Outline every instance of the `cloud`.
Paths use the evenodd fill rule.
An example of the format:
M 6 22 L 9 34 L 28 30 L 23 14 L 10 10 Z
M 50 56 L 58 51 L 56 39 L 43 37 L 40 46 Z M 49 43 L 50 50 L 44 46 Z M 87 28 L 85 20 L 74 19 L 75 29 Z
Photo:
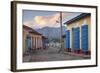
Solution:
M 44 26 L 52 27 L 56 27 L 60 25 L 55 22 L 58 21 L 59 21 L 59 17 L 60 17 L 59 13 L 56 14 L 47 16 L 35 16 L 33 20 L 33 21 L 35 24 L 40 26 L 41 27 L 46 27 Z
M 56 14 L 45 16 L 36 16 L 30 21 L 25 21 L 24 24 L 25 25 L 29 26 L 33 28 L 37 28 L 50 27 L 60 27 L 60 23 L 56 23 L 58 22 L 57 21 L 59 22 L 60 20 L 60 13 L 56 13 Z M 66 14 L 67 13 L 62 13 L 62 15 L 63 19 L 70 13 Z
M 35 28 L 40 28 L 48 26 L 49 27 L 59 27 L 61 25 L 56 22 L 59 21 L 60 14 L 58 13 L 55 14 L 46 16 L 36 16 L 32 19 L 34 20 L 29 21 L 25 21 L 24 24 L 25 25 Z
M 43 25 L 47 24 L 47 21 L 45 17 L 41 16 L 35 16 L 34 20 L 36 24 Z

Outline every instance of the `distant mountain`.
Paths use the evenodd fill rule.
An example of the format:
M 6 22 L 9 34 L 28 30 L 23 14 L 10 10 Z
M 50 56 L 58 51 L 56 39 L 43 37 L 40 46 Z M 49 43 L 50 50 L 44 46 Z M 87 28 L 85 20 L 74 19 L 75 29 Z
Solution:
M 60 27 L 54 28 L 56 27 L 44 27 L 40 29 L 36 29 L 36 31 L 42 34 L 49 39 L 55 39 L 60 38 L 61 34 L 61 28 Z M 62 30 L 64 36 L 65 33 L 65 27 L 63 25 Z

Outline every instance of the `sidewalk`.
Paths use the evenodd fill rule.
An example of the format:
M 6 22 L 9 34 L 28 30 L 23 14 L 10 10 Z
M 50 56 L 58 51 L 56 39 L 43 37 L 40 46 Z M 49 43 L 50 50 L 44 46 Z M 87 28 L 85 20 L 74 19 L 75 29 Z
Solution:
M 89 55 L 80 54 L 72 52 L 67 52 L 65 51 L 64 53 L 69 55 L 74 56 L 85 58 L 91 58 L 91 56 Z

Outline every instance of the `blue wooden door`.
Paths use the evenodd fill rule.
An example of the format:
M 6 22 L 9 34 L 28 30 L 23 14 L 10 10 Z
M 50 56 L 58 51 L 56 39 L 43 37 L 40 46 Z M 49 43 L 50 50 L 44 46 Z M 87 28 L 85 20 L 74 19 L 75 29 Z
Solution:
M 26 46 L 27 50 L 31 49 L 31 37 L 28 35 L 27 34 L 26 41 Z
M 68 29 L 66 32 L 66 48 L 70 48 L 70 31 Z
M 74 50 L 79 50 L 80 48 L 80 31 L 79 26 L 78 28 L 74 28 L 72 29 L 73 35 L 73 46 Z
M 82 31 L 82 47 L 83 51 L 87 51 L 88 49 L 88 25 L 85 25 L 81 27 Z

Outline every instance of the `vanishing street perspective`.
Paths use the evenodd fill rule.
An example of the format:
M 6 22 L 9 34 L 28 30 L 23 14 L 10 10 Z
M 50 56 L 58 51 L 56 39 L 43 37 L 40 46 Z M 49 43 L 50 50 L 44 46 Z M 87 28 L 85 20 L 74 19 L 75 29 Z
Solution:
M 23 18 L 22 22 L 23 22 L 22 26 L 23 38 L 22 36 L 23 44 L 23 62 L 38 62 L 55 61 L 59 61 L 76 60 L 82 60 L 91 59 L 91 31 L 91 14 L 89 13 L 71 12 L 65 12 L 49 11 L 27 10 L 23 10 Z

